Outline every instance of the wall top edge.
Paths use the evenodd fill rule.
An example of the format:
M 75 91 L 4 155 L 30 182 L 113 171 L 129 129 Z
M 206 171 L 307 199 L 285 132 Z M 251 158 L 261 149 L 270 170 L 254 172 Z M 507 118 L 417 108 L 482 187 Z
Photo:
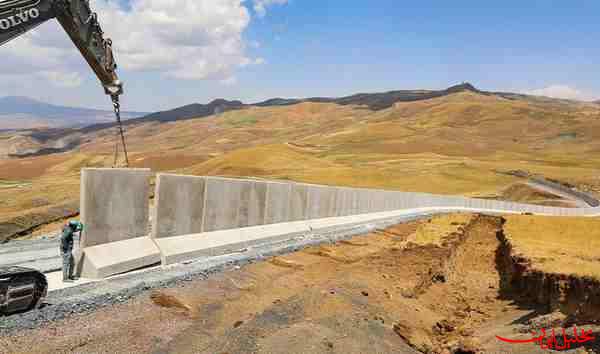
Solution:
M 82 168 L 82 171 L 100 171 L 107 172 L 112 171 L 117 172 L 145 172 L 150 173 L 152 169 L 148 168 Z
M 367 188 L 340 186 L 323 185 L 283 180 L 272 180 L 256 178 L 243 177 L 237 178 L 233 177 L 211 176 L 200 176 L 166 173 L 157 173 L 158 177 L 163 176 L 182 177 L 201 178 L 207 180 L 229 181 L 240 182 L 259 182 L 277 184 L 287 184 L 291 185 L 315 187 L 333 188 L 345 190 L 353 190 L 377 192 L 389 192 L 404 193 L 408 196 L 417 198 L 421 197 L 434 198 L 444 198 L 456 200 L 464 202 L 473 201 L 489 202 L 498 205 L 509 207 L 508 209 L 518 212 L 524 212 L 519 210 L 521 208 L 529 210 L 533 208 L 537 208 L 551 212 L 567 211 L 567 209 L 559 207 L 546 207 L 530 204 L 520 203 L 516 203 L 508 201 L 483 199 L 479 198 L 472 198 L 459 195 L 441 195 L 429 193 L 417 192 L 408 192 L 397 190 L 371 189 Z M 585 215 L 600 215 L 600 207 L 582 208 L 569 209 Z M 107 169 L 110 170 L 120 170 L 118 169 Z M 443 207 L 442 203 L 439 207 Z M 543 208 L 551 208 L 549 209 L 541 209 Z

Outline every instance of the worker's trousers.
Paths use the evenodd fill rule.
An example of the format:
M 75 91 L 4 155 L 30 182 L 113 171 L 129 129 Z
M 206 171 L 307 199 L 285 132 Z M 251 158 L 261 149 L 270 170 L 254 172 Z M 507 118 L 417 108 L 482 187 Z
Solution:
M 70 252 L 60 252 L 62 253 L 63 265 L 62 269 L 63 271 L 63 280 L 65 280 L 72 279 L 73 275 L 73 265 L 74 261 L 73 257 L 72 252 L 68 251 Z

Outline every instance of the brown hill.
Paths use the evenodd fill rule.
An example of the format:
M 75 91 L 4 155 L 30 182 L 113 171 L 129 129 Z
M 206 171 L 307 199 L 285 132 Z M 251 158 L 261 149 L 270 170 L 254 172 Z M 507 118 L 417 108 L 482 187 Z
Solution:
M 145 123 L 156 122 L 163 123 L 201 118 L 221 114 L 228 111 L 254 107 L 269 107 L 286 106 L 309 102 L 314 103 L 333 103 L 341 105 L 348 105 L 363 106 L 375 111 L 389 108 L 397 102 L 410 102 L 434 98 L 465 91 L 483 93 L 468 82 L 441 90 L 403 90 L 380 93 L 364 93 L 338 98 L 317 97 L 302 99 L 286 99 L 276 98 L 253 104 L 248 105 L 238 101 L 230 101 L 222 99 L 218 99 L 206 104 L 195 103 L 170 110 L 154 113 L 138 118 L 126 120 L 122 123 L 126 126 L 135 126 Z M 68 151 L 75 149 L 85 141 L 81 139 L 81 134 L 91 134 L 95 132 L 115 127 L 115 122 L 110 122 L 94 124 L 78 129 L 59 128 L 39 129 L 17 132 L 33 141 L 24 149 L 13 148 L 11 153 L 0 149 L 0 156 L 11 157 L 28 157 Z
M 127 138 L 133 167 L 149 167 L 156 171 L 287 179 L 317 183 L 479 196 L 497 195 L 519 179 L 495 171 L 521 170 L 566 182 L 588 191 L 600 191 L 600 108 L 596 105 L 565 101 L 513 97 L 470 90 L 462 90 L 444 96 L 408 102 L 397 102 L 384 109 L 374 110 L 365 105 L 309 102 L 265 107 L 251 106 L 197 119 L 161 123 L 153 121 L 127 125 Z M 80 143 L 75 151 L 44 156 L 0 160 L 0 221 L 65 203 L 78 198 L 79 168 L 87 166 L 111 166 L 115 139 L 115 129 L 101 129 L 84 133 L 78 131 Z M 0 135 L 0 147 L 9 145 L 13 135 Z M 34 144 L 24 138 L 21 145 Z

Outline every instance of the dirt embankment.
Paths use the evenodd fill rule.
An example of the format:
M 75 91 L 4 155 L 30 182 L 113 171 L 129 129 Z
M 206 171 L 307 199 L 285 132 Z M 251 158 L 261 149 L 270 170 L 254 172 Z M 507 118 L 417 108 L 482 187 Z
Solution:
M 525 183 L 514 183 L 503 190 L 496 196 L 491 198 L 503 201 L 508 201 L 539 205 L 559 207 L 575 208 L 578 206 L 576 202 L 572 200 L 563 198 L 557 195 L 548 192 L 533 188 L 533 187 Z
M 26 235 L 43 226 L 49 224 L 79 215 L 79 201 L 73 201 L 67 203 L 50 207 L 43 211 L 35 212 L 16 217 L 0 223 L 0 244 L 15 238 Z M 59 229 L 60 225 L 56 228 Z
M 501 277 L 501 290 L 503 294 L 517 295 L 518 300 L 525 302 L 532 302 L 543 307 L 544 311 L 550 313 L 558 311 L 567 317 L 564 324 L 573 324 L 600 323 L 600 281 L 591 277 L 584 277 L 566 274 L 547 273 L 534 268 L 531 261 L 525 257 L 515 253 L 512 245 L 503 232 L 498 232 L 498 238 L 500 245 L 497 251 L 496 259 Z

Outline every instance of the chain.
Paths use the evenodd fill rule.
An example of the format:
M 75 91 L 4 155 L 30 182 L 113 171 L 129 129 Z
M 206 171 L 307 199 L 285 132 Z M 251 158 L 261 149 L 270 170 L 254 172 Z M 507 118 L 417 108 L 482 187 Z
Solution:
M 126 143 L 125 140 L 124 132 L 121 120 L 120 112 L 120 108 L 119 97 L 118 95 L 111 96 L 113 104 L 115 114 L 117 122 L 117 129 L 118 127 L 117 134 L 118 134 L 117 139 L 115 143 L 115 152 L 114 157 L 113 168 L 117 167 L 118 154 L 119 148 L 119 139 L 123 147 L 126 165 L 126 167 L 129 167 L 129 162 Z

